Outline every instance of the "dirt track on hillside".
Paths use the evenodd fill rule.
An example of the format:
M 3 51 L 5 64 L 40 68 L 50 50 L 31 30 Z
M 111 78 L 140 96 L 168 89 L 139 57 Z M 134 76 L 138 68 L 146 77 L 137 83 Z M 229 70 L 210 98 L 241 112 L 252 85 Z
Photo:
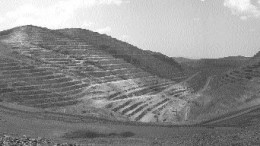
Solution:
M 254 137 L 253 141 L 258 137 L 257 128 L 246 128 L 244 129 L 232 127 L 217 128 L 197 127 L 163 127 L 151 125 L 141 126 L 143 125 L 119 124 L 116 122 L 94 119 L 96 118 L 81 118 L 77 116 L 71 116 L 63 114 L 57 114 L 45 112 L 31 112 L 8 108 L 0 105 L 0 129 L 1 133 L 21 135 L 27 135 L 33 137 L 42 137 L 49 138 L 60 143 L 66 142 L 83 144 L 90 143 L 97 145 L 108 145 L 106 144 L 115 145 L 158 145 L 162 144 L 167 145 L 192 145 L 197 142 L 198 144 L 202 143 L 207 144 L 211 141 L 212 137 L 217 137 L 224 141 L 223 144 L 235 142 L 231 139 L 226 139 L 229 137 L 236 136 L 239 134 Z M 251 139 L 240 137 L 242 142 L 251 142 Z M 123 134 L 128 132 L 129 136 L 125 137 L 119 134 Z M 98 134 L 98 138 L 94 136 Z

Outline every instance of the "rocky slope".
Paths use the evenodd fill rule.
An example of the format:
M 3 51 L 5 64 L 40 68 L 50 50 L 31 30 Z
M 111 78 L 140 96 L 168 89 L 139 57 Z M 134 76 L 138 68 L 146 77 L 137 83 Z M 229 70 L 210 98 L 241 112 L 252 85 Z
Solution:
M 0 32 L 0 101 L 4 103 L 9 103 L 28 106 L 51 111 L 71 114 L 76 115 L 88 115 L 116 120 L 147 122 L 164 122 L 174 124 L 192 123 L 226 113 L 226 112 L 252 106 L 254 103 L 258 104 L 259 92 L 259 61 L 257 56 L 246 62 L 244 66 L 238 67 L 237 63 L 226 64 L 225 61 L 219 66 L 213 61 L 204 61 L 200 67 L 192 67 L 183 65 L 178 63 L 173 59 L 159 53 L 144 51 L 124 42 L 115 39 L 108 36 L 81 29 L 70 29 L 54 30 L 33 26 L 23 26 Z M 208 67 L 204 64 L 209 64 Z
M 253 106 L 259 105 L 260 101 L 260 62 L 259 57 L 260 56 L 256 55 L 249 59 L 243 64 L 239 67 L 231 69 L 221 74 L 212 77 L 209 83 L 207 88 L 200 94 L 192 107 L 192 112 L 190 113 L 194 119 L 194 117 L 201 120 L 202 116 L 208 118 L 212 116 L 220 115 L 234 111 L 252 107 Z
M 105 35 L 101 35 L 95 32 L 89 31 L 90 30 L 78 29 L 60 29 L 62 30 L 58 30 L 58 31 L 67 36 L 77 40 L 82 40 L 101 50 L 110 54 L 114 57 L 117 58 L 122 59 L 127 62 L 139 68 L 142 68 L 143 70 L 164 78 L 171 79 L 173 80 L 179 77 L 183 77 L 183 73 L 180 64 L 179 64 L 174 60 L 164 55 L 158 55 L 158 53 L 151 53 L 140 49 L 132 45 L 118 40 L 109 36 Z M 167 60 L 171 60 L 170 62 Z
M 7 102 L 40 108 L 53 111 L 84 115 L 91 115 L 115 119 L 147 122 L 156 121 L 165 121 L 174 122 L 181 121 L 183 117 L 185 105 L 188 101 L 178 98 L 190 92 L 186 86 L 177 83 L 181 78 L 185 79 L 181 73 L 178 62 L 172 65 L 143 51 L 123 42 L 119 42 L 119 45 L 109 51 L 95 44 L 87 39 L 69 35 L 56 30 L 32 26 L 23 26 L 8 30 L 0 33 L 1 44 L 0 75 L 0 98 L 2 102 Z M 114 39 L 102 41 L 101 42 L 113 43 L 117 44 Z M 122 53 L 119 57 L 114 54 L 115 50 Z M 171 93 L 163 91 L 170 87 Z M 119 49 L 122 44 L 129 47 Z M 140 54 L 140 52 L 144 52 L 141 57 L 134 54 Z M 91 36 L 90 40 L 96 38 Z M 101 38 L 106 37 L 100 35 Z

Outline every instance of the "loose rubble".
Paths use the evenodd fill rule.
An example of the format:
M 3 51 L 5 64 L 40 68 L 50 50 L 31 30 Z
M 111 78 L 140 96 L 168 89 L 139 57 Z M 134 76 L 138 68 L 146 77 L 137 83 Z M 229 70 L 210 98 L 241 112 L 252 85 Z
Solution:
M 81 146 L 77 144 L 60 143 L 56 143 L 49 139 L 38 137 L 39 138 L 34 138 L 25 136 L 25 135 L 21 137 L 8 135 L 2 134 L 4 135 L 0 135 L 0 145 L 3 146 Z

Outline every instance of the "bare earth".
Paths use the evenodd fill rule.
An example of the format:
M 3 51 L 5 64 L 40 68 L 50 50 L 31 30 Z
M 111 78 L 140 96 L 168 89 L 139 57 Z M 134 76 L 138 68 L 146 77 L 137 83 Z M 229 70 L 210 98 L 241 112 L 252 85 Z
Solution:
M 82 29 L 72 29 L 52 30 L 40 27 L 27 25 L 0 32 L 0 145 L 19 145 L 16 143 L 4 144 L 5 141 L 15 141 L 24 135 L 24 139 L 50 139 L 50 145 L 57 143 L 64 143 L 84 145 L 139 145 L 143 146 L 148 145 L 190 146 L 194 145 L 219 146 L 229 146 L 260 145 L 260 58 L 259 53 L 250 58 L 240 57 L 231 57 L 216 59 L 191 60 L 180 63 L 165 55 L 154 52 L 142 50 L 132 45 L 108 36 Z
M 31 112 L 26 109 L 21 110 L 19 109 L 11 109 L 1 105 L 0 112 L 0 128 L 1 134 L 7 134 L 19 136 L 25 135 L 31 137 L 43 137 L 51 140 L 56 143 L 70 143 L 84 145 L 119 145 L 117 146 L 125 145 L 184 145 L 182 146 L 196 145 L 260 145 L 260 140 L 259 125 L 249 126 L 244 128 L 230 127 L 208 127 L 204 126 L 184 127 L 175 127 L 144 125 L 120 124 L 110 121 L 98 120 L 94 118 L 70 117 L 65 115 L 53 114 L 41 112 Z

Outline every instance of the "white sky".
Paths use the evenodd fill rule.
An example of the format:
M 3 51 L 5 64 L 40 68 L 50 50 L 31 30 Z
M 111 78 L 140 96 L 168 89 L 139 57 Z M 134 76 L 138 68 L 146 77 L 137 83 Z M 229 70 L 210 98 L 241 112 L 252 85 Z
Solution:
M 29 24 L 46 27 L 53 29 L 65 28 L 72 27 L 77 28 L 79 27 L 108 34 L 119 39 L 124 40 L 143 49 L 161 52 L 169 56 L 179 56 L 195 58 L 202 58 L 221 57 L 235 55 L 251 56 L 260 50 L 260 0 L 2 0 L 0 3 L 0 30 L 8 29 L 16 26 Z

